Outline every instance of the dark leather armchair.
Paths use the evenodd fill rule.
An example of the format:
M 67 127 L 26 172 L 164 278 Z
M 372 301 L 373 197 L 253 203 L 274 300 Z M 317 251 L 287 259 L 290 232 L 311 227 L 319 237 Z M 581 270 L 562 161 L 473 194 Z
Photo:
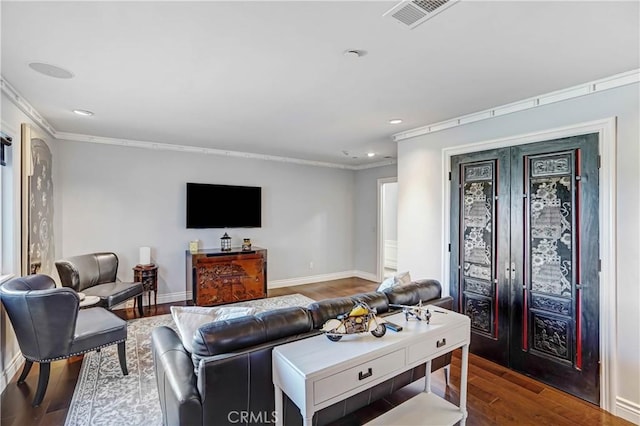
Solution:
M 142 283 L 130 283 L 122 282 L 117 279 L 118 259 L 115 253 L 104 252 L 81 255 L 59 260 L 55 263 L 62 285 L 91 296 L 98 296 L 100 300 L 100 306 L 111 309 L 115 306 L 132 298 L 137 297 L 139 315 L 143 315 L 142 301 L 143 289 Z
M 40 363 L 40 370 L 37 389 L 32 405 L 37 407 L 42 401 L 47 388 L 50 370 L 50 362 L 99 349 L 106 346 L 117 344 L 120 364 L 123 374 L 128 375 L 126 363 L 125 346 L 127 335 L 127 326 L 125 321 L 101 307 L 79 309 L 79 296 L 72 289 L 56 287 L 54 280 L 46 275 L 32 275 L 25 277 L 15 278 L 0 286 L 0 297 L 14 329 L 22 354 L 26 361 L 22 372 L 18 380 L 19 385 L 24 382 L 34 362 Z

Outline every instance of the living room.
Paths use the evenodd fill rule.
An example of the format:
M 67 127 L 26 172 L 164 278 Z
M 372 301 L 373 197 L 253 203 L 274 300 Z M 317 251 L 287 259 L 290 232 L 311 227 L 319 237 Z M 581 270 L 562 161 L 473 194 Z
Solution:
M 325 111 L 374 89 L 364 83 L 351 93 L 347 88 L 361 82 L 369 67 L 400 66 L 401 53 L 382 58 L 366 37 L 352 35 L 347 43 L 327 42 L 337 58 L 325 73 L 342 75 L 327 94 L 295 90 L 300 101 L 291 103 L 286 111 L 275 102 L 281 93 L 265 91 L 268 83 L 255 76 L 264 86 L 247 86 L 255 99 L 239 91 L 224 92 L 224 83 L 208 93 L 209 80 L 148 74 L 151 69 L 134 67 L 132 62 L 114 61 L 91 84 L 108 88 L 88 99 L 72 85 L 97 69 L 83 64 L 105 64 L 88 53 L 98 37 L 81 42 L 75 55 L 58 39 L 56 47 L 43 42 L 57 32 L 53 22 L 62 22 L 75 5 L 2 3 L 2 131 L 15 141 L 6 151 L 10 167 L 2 167 L 2 274 L 20 275 L 20 124 L 27 123 L 50 146 L 53 162 L 53 238 L 56 258 L 100 251 L 113 251 L 120 257 L 119 279 L 131 281 L 140 247 L 151 247 L 152 259 L 158 266 L 158 304 L 190 300 L 191 294 L 185 283 L 185 254 L 189 241 L 200 240 L 201 248 L 218 248 L 225 230 L 237 247 L 245 237 L 268 250 L 268 285 L 270 289 L 354 277 L 380 282 L 378 263 L 378 179 L 398 177 L 398 271 L 410 270 L 412 278 L 435 278 L 443 284 L 443 294 L 450 294 L 449 236 L 451 195 L 447 176 L 451 157 L 469 152 L 588 133 L 601 134 L 600 220 L 601 342 L 604 393 L 600 407 L 637 424 L 640 420 L 640 337 L 637 330 L 640 241 L 638 98 L 638 4 L 634 2 L 546 5 L 551 16 L 573 6 L 592 32 L 582 47 L 571 33 L 537 70 L 533 68 L 545 52 L 526 58 L 563 35 L 560 31 L 541 41 L 527 35 L 524 15 L 535 13 L 531 4 L 504 3 L 514 24 L 503 31 L 521 43 L 524 54 L 512 46 L 452 45 L 448 49 L 424 48 L 422 73 L 429 67 L 450 69 L 448 96 L 413 112 L 403 107 L 400 128 L 387 123 L 398 116 L 399 102 L 417 78 L 386 80 L 398 96 L 384 92 L 384 118 L 359 122 L 356 106 L 344 121 L 354 122 L 352 130 Z M 185 184 L 189 182 L 258 186 L 262 188 L 262 227 L 243 229 L 185 229 Z M 429 39 L 472 23 L 480 7 L 461 2 L 412 30 L 397 27 L 397 40 L 412 38 Z M 21 368 L 22 358 L 9 321 L 2 316 L 2 388 Z M 185 64 L 195 60 L 183 45 L 171 45 L 170 17 L 148 28 L 148 38 L 159 37 L 163 42 L 149 47 L 147 61 L 161 70 L 163 47 L 186 51 Z M 34 72 L 26 66 L 34 59 L 70 68 L 77 76 L 61 81 Z M 349 146 L 332 144 L 302 125 L 312 121 L 352 136 Z M 339 6 L 293 4 L 296 14 L 336 17 Z M 207 97 L 225 100 L 207 110 L 196 108 L 196 100 L 181 97 L 193 85 Z M 380 21 L 366 23 L 368 29 L 394 24 L 381 15 L 395 4 L 381 2 L 366 9 Z M 266 68 L 260 73 L 272 77 L 282 71 L 265 50 L 253 52 Z M 231 68 L 246 85 L 259 66 L 253 63 L 241 69 Z M 158 80 L 155 97 L 136 88 L 145 78 Z M 522 64 L 501 71 L 496 59 L 501 53 Z M 312 53 L 299 41 L 300 61 L 318 67 Z M 245 4 L 273 19 L 285 10 Z M 102 5 L 108 19 L 99 22 L 108 28 L 121 12 Z M 38 29 L 28 43 L 20 33 L 30 20 Z M 76 107 L 95 111 L 94 117 L 78 117 L 68 112 Z M 313 87 L 302 70 L 291 86 Z M 225 110 L 244 109 L 247 120 L 225 116 Z M 273 118 L 282 113 L 276 134 L 263 123 Z M 470 57 L 468 72 L 447 63 Z M 366 54 L 356 58 L 342 55 L 346 49 L 366 49 Z M 114 33 L 115 40 L 105 51 L 126 45 Z M 346 17 L 358 13 L 357 2 L 344 11 Z M 173 131 L 168 127 L 184 116 L 182 127 Z M 90 32 L 90 18 L 76 30 Z M 297 139 L 297 147 L 284 147 L 284 140 Z M 205 124 L 219 120 L 228 124 L 211 128 Z M 483 30 L 475 29 L 466 38 L 480 37 Z M 430 55 L 441 60 L 434 64 L 423 61 Z M 132 13 L 127 29 L 141 16 Z M 135 55 L 147 40 L 130 48 Z M 220 201 L 220 208 L 242 208 Z M 419 89 L 431 98 L 432 86 Z M 254 101 L 262 114 L 249 109 Z M 251 139 L 269 142 L 251 146 Z M 234 137 L 242 129 L 246 139 Z M 153 109 L 152 104 L 174 104 Z M 93 16 L 91 9 L 79 13 Z

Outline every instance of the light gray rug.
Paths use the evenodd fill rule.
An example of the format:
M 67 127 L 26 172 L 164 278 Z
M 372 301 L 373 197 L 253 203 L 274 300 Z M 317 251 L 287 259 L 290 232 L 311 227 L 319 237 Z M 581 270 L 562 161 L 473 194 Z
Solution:
M 151 329 L 165 325 L 175 329 L 175 325 L 170 314 L 163 315 L 131 320 L 128 324 L 126 348 L 129 376 L 123 376 L 119 365 L 116 345 L 104 348 L 99 353 L 93 352 L 85 355 L 66 421 L 64 426 L 107 425 L 161 425 L 162 422 L 150 344 Z M 306 306 L 315 301 L 300 294 L 282 296 L 237 303 L 232 306 L 250 306 L 262 311 L 292 306 Z

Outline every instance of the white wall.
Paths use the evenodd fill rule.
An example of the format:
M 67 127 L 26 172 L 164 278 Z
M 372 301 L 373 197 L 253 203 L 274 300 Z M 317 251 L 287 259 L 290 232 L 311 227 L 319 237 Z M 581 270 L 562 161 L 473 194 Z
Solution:
M 116 252 L 120 258 L 119 277 L 125 281 L 133 278 L 132 268 L 138 261 L 138 247 L 151 246 L 153 259 L 159 266 L 159 301 L 183 300 L 185 290 L 185 251 L 190 240 L 200 239 L 202 248 L 219 248 L 224 229 L 185 229 L 185 183 L 192 182 L 258 186 L 262 187 L 262 228 L 227 229 L 234 246 L 239 246 L 244 238 L 251 238 L 252 244 L 268 249 L 268 282 L 273 282 L 343 273 L 350 276 L 353 269 L 353 248 L 354 171 L 260 160 L 145 149 L 89 143 L 63 141 L 60 145 L 57 161 L 60 168 L 58 187 L 62 187 L 62 257 L 103 250 Z M 227 206 L 221 201 L 220 208 L 241 208 L 241 206 Z
M 640 85 L 634 84 L 465 125 L 425 135 L 400 142 L 398 147 L 399 217 L 399 270 L 409 269 L 413 275 L 441 279 L 448 289 L 448 280 L 443 277 L 442 264 L 443 258 L 442 239 L 447 230 L 442 229 L 442 200 L 445 183 L 445 172 L 442 168 L 443 148 L 480 142 L 617 116 L 617 190 L 617 258 L 615 262 L 618 280 L 617 285 L 617 372 L 618 388 L 616 394 L 620 405 L 629 404 L 629 411 L 618 412 L 637 422 L 640 417 L 640 333 L 638 325 L 640 321 L 640 229 L 639 225 L 640 211 L 640 165 L 639 105 Z M 603 287 L 611 283 L 602 282 Z
M 354 197 L 355 205 L 354 228 L 354 270 L 366 272 L 365 278 L 375 280 L 377 273 L 377 234 L 378 208 L 377 179 L 382 178 L 395 177 L 397 173 L 397 165 L 391 165 L 357 171 L 355 178 L 355 188 Z
M 4 272 L 20 275 L 20 240 L 21 236 L 20 223 L 20 177 L 21 169 L 20 164 L 21 142 L 20 131 L 22 122 L 31 125 L 35 135 L 46 141 L 53 155 L 54 201 L 54 224 L 60 223 L 60 199 L 57 192 L 56 177 L 56 163 L 57 143 L 53 140 L 19 109 L 2 92 L 0 112 L 2 130 L 13 138 L 13 145 L 6 150 L 8 164 L 11 169 L 11 173 L 5 172 L 9 169 L 3 170 L 3 203 L 8 201 L 9 206 L 3 205 L 3 221 L 2 246 L 3 258 L 8 262 L 2 266 L 7 268 Z M 0 304 L 0 391 L 5 388 L 6 384 L 21 366 L 23 359 L 20 353 L 19 347 L 9 320 L 5 313 L 3 308 Z M 55 233 L 55 249 L 58 254 L 61 243 L 60 235 Z

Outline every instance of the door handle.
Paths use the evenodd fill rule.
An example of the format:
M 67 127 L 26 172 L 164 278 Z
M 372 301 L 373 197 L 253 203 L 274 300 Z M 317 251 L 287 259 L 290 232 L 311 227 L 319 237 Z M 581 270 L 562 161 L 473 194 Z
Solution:
M 509 261 L 505 262 L 505 278 L 508 280 L 515 280 L 516 278 L 516 266 L 515 262 L 513 262 L 509 263 Z
M 443 340 L 437 341 L 436 342 L 436 347 L 438 348 L 442 347 L 446 345 L 446 338 L 441 339 Z

